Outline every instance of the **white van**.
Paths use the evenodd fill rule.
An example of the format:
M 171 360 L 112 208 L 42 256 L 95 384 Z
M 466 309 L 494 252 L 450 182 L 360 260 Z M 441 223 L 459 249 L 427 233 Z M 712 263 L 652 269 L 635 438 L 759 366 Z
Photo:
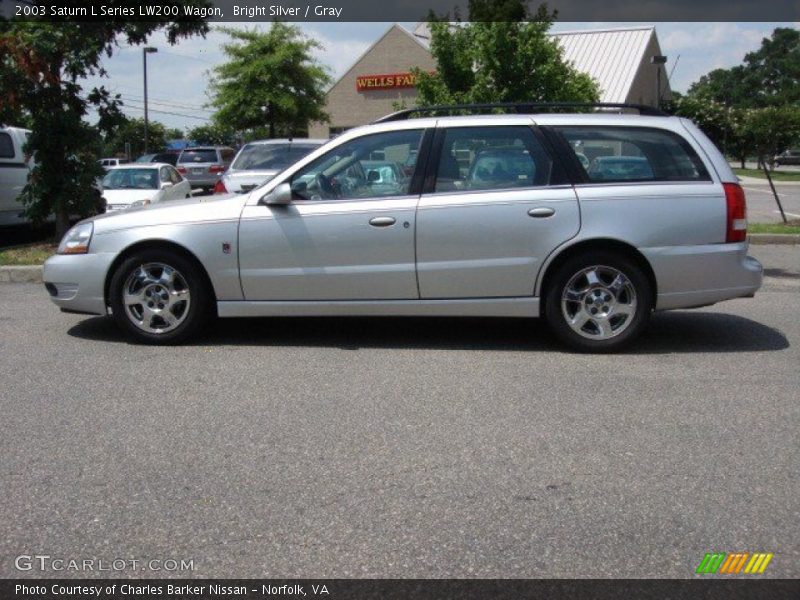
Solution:
M 33 161 L 22 152 L 30 131 L 22 128 L 0 126 L 0 226 L 27 223 L 23 206 L 19 200 L 19 196 L 27 181 L 29 172 L 33 165 Z

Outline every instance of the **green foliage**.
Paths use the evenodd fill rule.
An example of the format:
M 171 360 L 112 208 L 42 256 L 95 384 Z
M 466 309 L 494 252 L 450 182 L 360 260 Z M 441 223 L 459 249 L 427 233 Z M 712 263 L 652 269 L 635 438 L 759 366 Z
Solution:
M 520 0 L 504 0 L 500 3 L 489 0 L 471 0 L 469 4 L 469 22 L 451 26 L 448 15 L 440 18 L 430 15 L 431 50 L 437 65 L 436 72 L 432 74 L 416 70 L 419 105 L 498 102 L 597 101 L 600 94 L 596 83 L 587 75 L 578 71 L 563 59 L 558 43 L 546 35 L 557 15 L 542 4 L 534 14 L 529 13 L 526 4 Z
M 115 20 L 86 22 L 7 21 L 0 18 L 0 121 L 27 124 L 33 131 L 25 151 L 35 154 L 36 164 L 21 197 L 31 218 L 39 222 L 55 212 L 58 236 L 67 228 L 69 215 L 90 215 L 97 207 L 98 193 L 93 184 L 102 172 L 96 160 L 101 144 L 100 132 L 111 132 L 122 123 L 119 96 L 112 96 L 103 86 L 86 91 L 77 81 L 92 76 L 107 76 L 100 60 L 111 55 L 120 43 L 143 45 L 155 31 L 163 30 L 169 43 L 174 44 L 182 37 L 207 33 L 208 27 L 203 19 L 182 17 L 180 23 L 153 19 L 146 21 Z M 96 128 L 83 121 L 90 107 L 97 111 L 100 119 Z M 172 4 L 210 7 L 208 0 L 184 0 Z M 78 0 L 63 0 L 62 6 L 82 6 Z M 108 6 L 130 4 L 121 0 L 108 0 Z
M 716 69 L 703 76 L 689 88 L 688 95 L 710 98 L 722 104 L 744 108 L 758 108 L 791 104 L 800 104 L 800 31 L 788 28 L 776 28 L 770 37 L 763 39 L 760 49 L 745 55 L 743 64 L 729 69 Z
M 205 145 L 234 145 L 236 141 L 236 136 L 234 131 L 228 127 L 215 124 L 196 126 L 188 131 L 187 138 L 195 143 Z
M 144 153 L 144 118 L 125 118 L 105 139 L 102 155 L 107 156 L 125 156 L 126 143 L 130 144 L 131 158 L 134 160 Z M 148 120 L 148 152 L 160 152 L 166 147 L 167 131 L 165 125 L 156 121 Z
M 797 144 L 800 140 L 800 58 L 800 32 L 793 29 L 776 28 L 770 37 L 763 40 L 759 50 L 746 54 L 743 64 L 729 69 L 716 69 L 703 76 L 691 86 L 685 96 L 677 95 L 668 109 L 675 114 L 692 119 L 726 154 L 736 157 L 744 167 L 746 157 L 754 155 L 769 162 L 774 155 Z
M 268 32 L 253 30 L 245 31 L 228 28 L 219 28 L 235 41 L 223 46 L 228 62 L 213 69 L 210 88 L 213 98 L 211 105 L 217 109 L 214 119 L 215 125 L 243 132 L 268 127 L 269 137 L 288 136 L 305 129 L 309 121 L 327 121 L 328 117 L 323 110 L 325 102 L 325 89 L 331 80 L 326 69 L 313 58 L 311 52 L 321 46 L 315 41 L 305 38 L 297 28 L 275 21 Z

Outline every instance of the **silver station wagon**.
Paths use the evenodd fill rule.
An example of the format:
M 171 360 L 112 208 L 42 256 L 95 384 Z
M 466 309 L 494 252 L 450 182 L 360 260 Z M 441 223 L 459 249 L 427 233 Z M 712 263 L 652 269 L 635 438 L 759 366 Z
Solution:
M 655 111 L 637 106 L 641 114 L 612 113 L 608 104 L 580 114 L 556 113 L 537 105 L 493 106 L 509 114 L 434 115 L 486 111 L 486 105 L 405 110 L 337 137 L 249 193 L 172 202 L 88 219 L 72 227 L 44 268 L 44 282 L 53 301 L 65 311 L 112 316 L 136 341 L 174 344 L 200 332 L 209 317 L 386 315 L 397 316 L 544 317 L 560 340 L 573 349 L 599 352 L 619 349 L 643 331 L 653 310 L 699 307 L 736 297 L 752 297 L 762 282 L 762 266 L 747 254 L 745 196 L 725 158 L 696 126 L 682 118 L 648 114 Z M 385 177 L 374 165 L 388 165 L 397 176 Z

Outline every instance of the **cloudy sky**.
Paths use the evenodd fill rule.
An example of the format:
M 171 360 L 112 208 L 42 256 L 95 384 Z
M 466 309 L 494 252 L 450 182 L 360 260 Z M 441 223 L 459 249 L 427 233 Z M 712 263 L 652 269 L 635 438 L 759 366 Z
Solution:
M 207 123 L 212 112 L 204 106 L 208 103 L 207 89 L 208 71 L 224 60 L 221 46 L 228 38 L 216 30 L 204 38 L 187 39 L 172 48 L 159 33 L 150 40 L 150 44 L 158 48 L 158 53 L 148 55 L 149 117 L 170 126 L 184 129 Z M 556 23 L 552 31 L 650 25 L 655 25 L 663 53 L 669 57 L 668 73 L 675 67 L 671 82 L 672 89 L 683 91 L 702 75 L 715 68 L 732 66 L 740 63 L 747 52 L 758 48 L 762 39 L 778 26 L 797 27 L 798 23 L 737 23 L 729 22 L 695 23 Z M 305 34 L 321 43 L 324 49 L 317 52 L 318 59 L 329 68 L 334 79 L 344 73 L 361 54 L 372 43 L 389 27 L 390 23 L 304 23 L 299 25 Z M 143 115 L 142 55 L 141 47 L 122 47 L 104 64 L 110 76 L 103 80 L 93 79 L 87 82 L 87 88 L 100 83 L 122 95 L 126 113 L 137 118 Z M 270 27 L 267 22 L 246 27 Z M 415 23 L 402 23 L 409 29 L 413 29 Z

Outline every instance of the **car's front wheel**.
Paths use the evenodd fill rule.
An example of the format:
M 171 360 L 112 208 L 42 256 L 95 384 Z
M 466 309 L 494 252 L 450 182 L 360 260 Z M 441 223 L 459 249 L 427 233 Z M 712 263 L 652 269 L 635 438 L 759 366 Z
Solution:
M 113 316 L 118 325 L 138 341 L 153 344 L 172 344 L 182 342 L 199 333 L 208 317 L 211 298 L 204 277 L 196 265 L 179 254 L 166 250 L 141 251 L 126 259 L 115 272 L 110 283 L 109 293 Z
M 558 268 L 546 293 L 545 302 L 545 316 L 550 327 L 559 338 L 573 349 L 590 352 L 610 352 L 618 350 L 638 336 L 647 324 L 653 305 L 651 286 L 647 277 L 639 266 L 625 256 L 609 252 L 596 252 L 571 258 Z

